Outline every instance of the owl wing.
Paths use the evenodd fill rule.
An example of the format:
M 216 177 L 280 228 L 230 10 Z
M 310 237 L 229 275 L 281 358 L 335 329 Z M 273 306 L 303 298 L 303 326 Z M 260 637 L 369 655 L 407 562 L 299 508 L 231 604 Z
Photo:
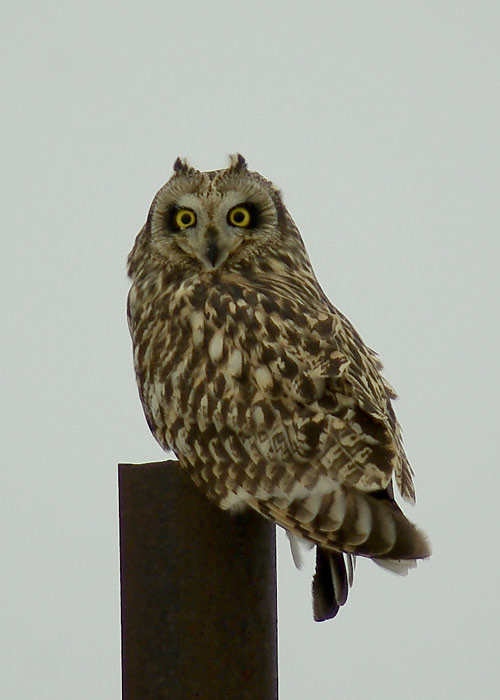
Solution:
M 324 294 L 312 272 L 310 280 L 269 273 L 265 278 L 252 279 L 252 290 L 245 289 L 246 281 L 238 280 L 244 290 L 243 297 L 249 302 L 256 332 L 262 337 L 261 360 L 265 360 L 281 393 L 282 407 L 294 424 L 287 431 L 295 445 L 306 455 L 308 445 L 317 451 L 318 447 L 327 455 L 325 469 L 335 472 L 335 465 L 349 459 L 354 474 L 341 474 L 358 487 L 370 490 L 387 487 L 393 475 L 403 498 L 413 504 L 415 497 L 412 470 L 404 451 L 400 427 L 391 404 L 397 394 L 381 374 L 382 365 L 376 353 L 367 347 L 348 319 L 335 308 Z M 269 350 L 268 356 L 279 358 L 269 364 L 265 353 Z
M 317 355 L 307 358 L 304 375 L 298 383 L 297 399 L 311 407 L 310 395 L 304 390 L 311 381 L 320 390 L 316 400 L 327 431 L 331 430 L 338 445 L 333 454 L 339 451 L 339 445 L 350 460 L 340 469 L 340 476 L 353 486 L 370 491 L 376 488 L 387 488 L 393 473 L 400 492 L 407 501 L 414 502 L 415 496 L 411 468 L 404 451 L 400 427 L 393 410 L 391 401 L 397 395 L 380 373 L 382 366 L 376 354 L 366 346 L 348 320 L 332 306 L 328 312 L 308 313 L 307 319 L 312 339 L 320 341 Z
M 396 561 L 405 573 L 414 559 L 428 556 L 430 550 L 425 538 L 406 518 L 393 499 L 392 475 L 404 495 L 410 501 L 413 495 L 412 474 L 401 443 L 400 432 L 391 404 L 394 393 L 380 374 L 380 363 L 376 355 L 366 347 L 347 320 L 337 312 L 301 308 L 298 316 L 289 308 L 286 314 L 273 311 L 265 318 L 258 314 L 265 325 L 260 326 L 260 358 L 267 361 L 266 369 L 257 364 L 255 371 L 265 378 L 260 397 L 253 409 L 262 410 L 262 437 L 252 441 L 264 458 L 264 463 L 258 470 L 257 489 L 249 483 L 244 489 L 253 496 L 248 501 L 249 505 L 293 533 L 327 549 Z

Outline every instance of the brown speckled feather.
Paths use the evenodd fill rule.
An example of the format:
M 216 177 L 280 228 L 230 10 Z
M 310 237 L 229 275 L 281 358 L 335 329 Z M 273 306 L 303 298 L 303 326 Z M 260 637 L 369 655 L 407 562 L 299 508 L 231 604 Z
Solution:
M 367 348 L 348 320 L 330 304 L 316 280 L 301 238 L 276 189 L 260 175 L 248 172 L 240 156 L 224 171 L 202 173 L 177 160 L 174 177 L 159 191 L 129 259 L 129 273 L 133 281 L 127 304 L 138 385 L 149 426 L 161 446 L 174 451 L 197 485 L 223 508 L 251 507 L 297 535 L 318 545 L 332 556 L 318 555 L 315 595 L 317 620 L 332 616 L 345 601 L 347 576 L 342 552 L 385 560 L 412 560 L 429 556 L 428 542 L 393 501 L 391 484 L 393 476 L 405 500 L 414 501 L 413 474 L 403 450 L 401 432 L 391 404 L 394 392 L 380 374 L 381 366 L 376 354 Z M 322 600 L 329 590 L 333 600 Z

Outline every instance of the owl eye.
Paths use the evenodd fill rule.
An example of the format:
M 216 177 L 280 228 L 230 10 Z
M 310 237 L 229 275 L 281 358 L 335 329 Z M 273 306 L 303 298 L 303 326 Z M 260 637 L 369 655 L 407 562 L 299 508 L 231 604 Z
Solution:
M 254 205 L 248 204 L 241 204 L 234 207 L 228 212 L 227 219 L 228 223 L 233 226 L 243 228 L 250 228 L 256 225 L 256 210 Z
M 195 212 L 189 209 L 185 208 L 181 208 L 175 212 L 173 223 L 177 229 L 184 229 L 192 227 L 196 224 L 196 216 Z

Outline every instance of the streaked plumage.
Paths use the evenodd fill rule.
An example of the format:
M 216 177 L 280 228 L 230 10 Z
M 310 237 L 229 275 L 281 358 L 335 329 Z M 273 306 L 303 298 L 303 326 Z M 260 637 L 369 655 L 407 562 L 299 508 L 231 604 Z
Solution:
M 157 194 L 129 258 L 129 273 L 132 279 L 128 311 L 138 385 L 148 424 L 160 445 L 175 452 L 181 465 L 207 495 L 225 509 L 253 508 L 294 534 L 317 545 L 317 568 L 313 586 L 315 620 L 333 617 L 346 599 L 352 576 L 354 555 L 362 555 L 401 572 L 431 553 L 425 536 L 406 518 L 393 499 L 393 479 L 405 500 L 414 501 L 412 471 L 403 450 L 400 428 L 390 402 L 396 395 L 380 374 L 381 364 L 347 320 L 327 299 L 315 276 L 301 238 L 275 187 L 258 173 L 248 171 L 243 157 L 233 156 L 228 170 L 199 172 L 178 158 L 172 177 Z

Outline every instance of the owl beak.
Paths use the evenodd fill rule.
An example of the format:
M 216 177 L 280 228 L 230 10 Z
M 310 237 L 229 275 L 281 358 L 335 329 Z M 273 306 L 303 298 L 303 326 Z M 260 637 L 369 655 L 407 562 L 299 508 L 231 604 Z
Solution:
M 211 265 L 215 268 L 217 261 L 219 257 L 219 249 L 216 242 L 209 242 L 206 251 L 206 256 Z
M 188 243 L 191 254 L 195 254 L 196 256 L 207 270 L 213 271 L 219 268 L 227 259 L 229 255 L 239 245 L 239 240 L 231 238 L 229 235 L 221 233 L 219 229 L 215 228 L 213 224 L 209 224 L 207 228 L 196 231 L 191 239 L 188 239 Z
M 204 236 L 203 249 L 203 261 L 209 268 L 214 269 L 220 266 L 227 256 L 227 254 L 220 246 L 220 237 L 218 231 L 213 227 L 208 227 Z

